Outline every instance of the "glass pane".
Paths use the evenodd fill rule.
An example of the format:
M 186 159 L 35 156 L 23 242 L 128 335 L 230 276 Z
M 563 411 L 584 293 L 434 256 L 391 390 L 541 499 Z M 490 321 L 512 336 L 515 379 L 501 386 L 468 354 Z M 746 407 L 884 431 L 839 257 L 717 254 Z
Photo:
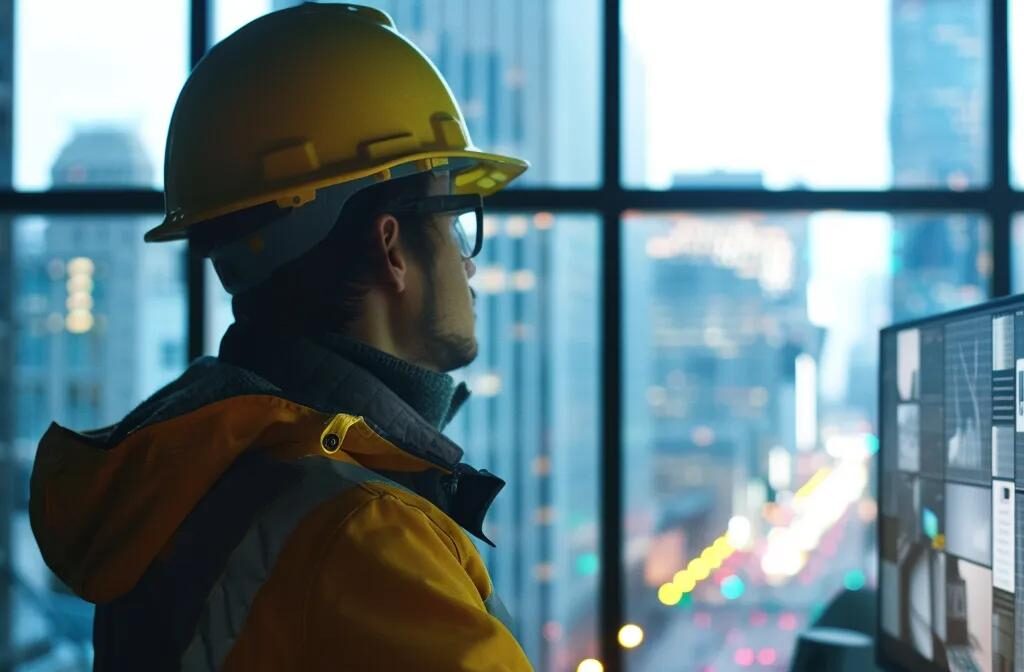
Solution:
M 1011 293 L 1015 294 L 1020 293 L 1024 293 L 1024 214 L 1017 213 L 1013 219 L 1011 257 Z
M 171 111 L 188 69 L 188 1 L 168 0 L 156 3 L 115 0 L 81 3 L 64 0 L 35 0 L 17 3 L 13 27 L 16 41 L 10 31 L 0 44 L 14 50 L 14 187 L 21 189 L 43 189 L 53 186 L 66 188 L 100 186 L 163 187 L 163 156 Z M 11 155 L 10 135 L 0 130 L 0 158 Z M 7 96 L 0 118 L 10 118 L 11 97 Z M 0 23 L 0 31 L 13 28 L 9 18 Z M 10 167 L 0 177 L 10 185 Z M 4 85 L 10 87 L 9 72 Z
M 231 295 L 226 292 L 221 284 L 211 261 L 206 259 L 206 286 L 205 291 L 206 299 L 205 303 L 206 313 L 206 332 L 204 336 L 204 354 L 216 356 L 219 352 L 220 341 L 227 329 L 234 320 L 232 310 Z
M 117 422 L 138 403 L 179 374 L 186 365 L 185 247 L 182 243 L 144 245 L 143 232 L 159 223 L 158 216 L 24 216 L 0 220 L 0 250 L 11 251 L 12 257 L 0 260 L 0 273 L 11 273 L 10 282 L 0 282 L 5 295 L 0 302 L 0 327 L 12 335 L 3 356 L 12 358 L 13 368 L 0 367 L 0 399 L 11 400 L 10 416 L 0 416 L 0 446 L 12 446 L 9 461 L 0 459 L 0 477 L 15 487 L 0 489 L 11 497 L 0 496 L 0 556 L 10 557 L 13 584 L 0 583 L 0 651 L 9 640 L 13 653 L 41 669 L 91 670 L 91 606 L 71 595 L 43 564 L 29 526 L 27 509 L 28 479 L 38 442 L 52 420 L 76 430 L 99 428 Z
M 656 672 L 671 669 L 685 656 L 693 669 L 738 670 L 754 665 L 787 670 L 796 638 L 838 591 L 874 585 L 876 560 L 874 454 L 877 449 L 877 329 L 891 323 L 984 300 L 991 268 L 990 226 L 975 214 L 783 213 L 660 213 L 630 215 L 624 222 L 625 426 L 626 546 L 624 552 L 628 619 L 650 633 L 642 646 L 628 653 L 629 669 Z
M 477 334 L 481 350 L 477 360 L 461 373 L 473 393 L 448 433 L 465 448 L 468 462 L 502 476 L 509 483 L 495 502 L 485 530 L 498 546 L 495 550 L 480 544 L 496 587 L 517 621 L 517 636 L 537 670 L 574 672 L 582 659 L 597 655 L 599 453 L 600 449 L 599 304 L 600 228 L 596 216 L 539 214 L 487 216 L 485 241 L 471 285 L 477 293 Z
M 733 187 L 779 189 L 817 189 L 915 187 L 963 189 L 987 184 L 988 128 L 987 2 L 983 0 L 903 0 L 839 3 L 744 0 L 661 2 L 657 0 L 623 0 L 623 173 L 628 184 L 653 188 Z
M 477 294 L 477 335 L 480 348 L 476 362 L 452 375 L 468 383 L 472 396 L 446 431 L 466 451 L 466 462 L 499 475 L 508 482 L 491 509 L 485 531 L 498 547 L 479 546 L 500 596 L 515 618 L 519 639 L 538 671 L 574 672 L 581 660 L 598 655 L 597 628 L 599 528 L 598 524 L 600 396 L 599 313 L 600 228 L 595 216 L 536 214 L 486 215 L 483 246 L 471 284 Z M 229 296 L 220 287 L 211 267 L 207 353 L 216 354 L 221 336 L 232 320 Z
M 1024 187 L 1024 47 L 1021 43 L 1024 38 L 1024 5 L 1018 0 L 1010 0 L 1008 5 L 1009 19 L 1010 95 L 1010 141 L 1011 181 L 1017 189 Z
M 381 8 L 393 18 L 399 31 L 421 48 L 443 74 L 459 102 L 475 145 L 485 150 L 527 158 L 532 166 L 513 186 L 596 186 L 600 175 L 600 55 L 601 13 L 599 0 L 477 0 L 360 0 L 359 4 Z M 300 4 L 299 0 L 213 0 L 214 38 L 217 42 L 247 22 L 274 9 Z

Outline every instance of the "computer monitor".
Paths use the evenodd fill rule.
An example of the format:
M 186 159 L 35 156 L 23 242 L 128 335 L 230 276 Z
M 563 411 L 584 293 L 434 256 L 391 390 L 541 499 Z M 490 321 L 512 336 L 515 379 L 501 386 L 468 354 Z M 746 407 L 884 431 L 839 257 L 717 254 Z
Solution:
M 879 488 L 879 609 L 878 662 L 883 669 L 916 671 L 971 670 L 1006 672 L 1024 669 L 1024 528 L 1024 400 L 1024 296 L 1018 296 L 884 329 L 880 335 L 879 407 L 880 427 Z

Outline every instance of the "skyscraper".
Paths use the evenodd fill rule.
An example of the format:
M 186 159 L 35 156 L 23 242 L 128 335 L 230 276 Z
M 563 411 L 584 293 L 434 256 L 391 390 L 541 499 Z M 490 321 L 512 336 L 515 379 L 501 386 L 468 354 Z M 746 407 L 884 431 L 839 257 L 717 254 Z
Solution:
M 185 364 L 185 294 L 181 276 L 184 247 L 179 245 L 164 249 L 143 244 L 143 231 L 153 223 L 151 217 L 90 215 L 50 217 L 21 216 L 13 226 L 16 254 L 13 266 L 18 299 L 14 316 L 17 356 L 13 368 L 18 411 L 13 420 L 15 467 L 20 507 L 26 502 L 27 478 L 38 441 L 51 420 L 76 430 L 92 429 L 116 422 L 133 406 L 181 371 Z M 20 535 L 11 540 L 12 556 L 19 559 L 12 568 L 23 594 L 35 595 L 12 606 L 19 639 L 29 643 L 70 641 L 87 648 L 91 608 L 80 600 L 60 594 L 63 588 L 42 564 L 27 524 L 27 511 L 18 507 L 12 515 Z M 56 158 L 52 170 L 54 187 L 63 188 L 152 184 L 152 167 L 133 131 L 114 127 L 79 128 Z
M 765 585 L 757 552 L 737 554 L 729 570 L 746 583 L 747 601 L 729 602 L 714 581 L 685 588 L 688 600 L 674 609 L 680 598 L 661 598 L 660 588 L 674 584 L 700 557 L 713 557 L 709 550 L 736 515 L 762 534 L 764 496 L 773 497 L 767 477 L 770 453 L 784 453 L 791 485 L 778 485 L 782 503 L 812 472 L 804 465 L 817 455 L 816 408 L 802 404 L 801 398 L 818 396 L 813 379 L 809 387 L 797 377 L 798 361 L 821 362 L 825 332 L 809 320 L 809 218 L 805 213 L 655 213 L 628 217 L 624 227 L 625 378 L 625 451 L 626 547 L 624 555 L 628 621 L 640 624 L 653 636 L 630 660 L 640 670 L 662 670 L 685 651 L 694 653 L 690 665 L 730 669 L 733 663 L 721 636 L 734 627 L 746 637 L 750 607 L 787 602 L 794 613 L 807 613 L 813 599 L 808 590 L 787 587 L 785 597 Z M 693 628 L 690 608 L 714 615 L 714 629 Z M 789 648 L 783 637 L 770 643 L 783 652 Z
M 11 586 L 8 577 L 9 554 L 4 552 L 10 546 L 10 514 L 14 504 L 13 473 L 12 465 L 14 385 L 12 374 L 15 349 L 12 325 L 15 300 L 13 264 L 14 256 L 12 223 L 10 216 L 4 215 L 0 217 L 0 660 L 10 654 L 11 610 Z M 13 149 L 12 112 L 14 33 L 13 0 L 0 0 L 0 184 L 7 185 L 11 184 Z
M 38 231 L 38 247 L 20 259 L 20 271 L 32 287 L 41 280 L 47 287 L 34 287 L 42 300 L 31 304 L 40 313 L 26 318 L 39 318 L 44 312 L 49 329 L 23 330 L 20 336 L 27 353 L 41 348 L 45 351 L 21 364 L 18 383 L 30 386 L 38 382 L 46 390 L 49 415 L 77 430 L 115 422 L 136 403 L 179 372 L 185 363 L 183 289 L 180 283 L 183 248 L 180 244 L 166 249 L 144 244 L 141 234 L 153 218 L 137 216 L 118 217 L 91 215 L 59 220 L 55 218 L 27 220 L 24 227 Z M 152 184 L 152 165 L 133 131 L 112 127 L 78 129 L 59 154 L 52 169 L 54 187 L 65 188 Z M 19 436 L 34 445 L 40 427 L 20 427 Z
M 891 67 L 892 93 L 890 129 L 894 183 L 899 186 L 961 189 L 984 185 L 988 180 L 988 99 L 987 66 L 988 2 L 956 1 L 893 0 L 891 7 Z M 967 283 L 981 271 L 987 275 L 991 262 L 987 237 L 977 232 L 985 230 L 982 218 L 971 215 L 924 214 L 894 215 L 894 256 L 900 266 L 893 279 L 893 321 L 899 321 L 942 309 L 940 305 L 930 305 L 936 286 L 945 285 L 951 290 Z M 960 267 L 950 270 L 951 263 Z
M 987 151 L 988 104 L 987 63 L 988 3 L 975 0 L 893 0 L 891 7 L 891 56 L 892 100 L 890 114 L 890 129 L 894 182 L 900 186 L 939 187 L 957 189 L 983 185 L 988 180 Z

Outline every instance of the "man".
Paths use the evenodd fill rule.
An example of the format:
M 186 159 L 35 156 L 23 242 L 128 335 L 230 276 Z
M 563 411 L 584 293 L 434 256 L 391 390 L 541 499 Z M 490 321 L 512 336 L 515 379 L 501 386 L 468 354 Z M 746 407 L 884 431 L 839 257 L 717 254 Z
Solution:
M 473 298 L 468 285 L 482 241 L 482 197 L 502 187 L 528 167 L 522 160 L 480 152 L 471 145 L 460 111 L 439 73 L 381 12 L 360 6 L 308 4 L 258 18 L 212 49 L 190 76 L 179 97 L 169 129 L 165 170 L 167 218 L 146 236 L 151 242 L 185 238 L 209 255 L 233 302 L 236 321 L 224 336 L 218 357 L 202 358 L 114 426 L 80 434 L 53 424 L 40 443 L 32 479 L 31 512 L 34 532 L 49 566 L 81 596 L 97 604 L 94 638 L 97 670 L 530 670 L 468 531 L 483 540 L 482 517 L 504 482 L 461 463 L 462 450 L 440 432 L 469 394 L 445 373 L 475 358 Z

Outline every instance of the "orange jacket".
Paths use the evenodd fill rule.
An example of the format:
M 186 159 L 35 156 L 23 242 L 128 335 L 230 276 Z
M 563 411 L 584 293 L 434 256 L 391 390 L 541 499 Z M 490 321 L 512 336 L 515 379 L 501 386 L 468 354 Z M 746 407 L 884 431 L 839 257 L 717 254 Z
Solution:
M 290 400 L 247 371 L 205 357 L 136 412 L 134 423 L 81 434 L 53 424 L 40 442 L 31 484 L 31 524 L 47 564 L 82 597 L 97 604 L 96 669 L 525 671 L 533 669 L 510 630 L 479 553 L 453 517 L 467 507 L 451 498 L 461 476 L 487 507 L 495 493 L 484 474 L 460 464 L 440 466 L 430 450 L 409 450 L 362 415 L 324 412 Z M 443 484 L 439 495 L 420 483 Z

